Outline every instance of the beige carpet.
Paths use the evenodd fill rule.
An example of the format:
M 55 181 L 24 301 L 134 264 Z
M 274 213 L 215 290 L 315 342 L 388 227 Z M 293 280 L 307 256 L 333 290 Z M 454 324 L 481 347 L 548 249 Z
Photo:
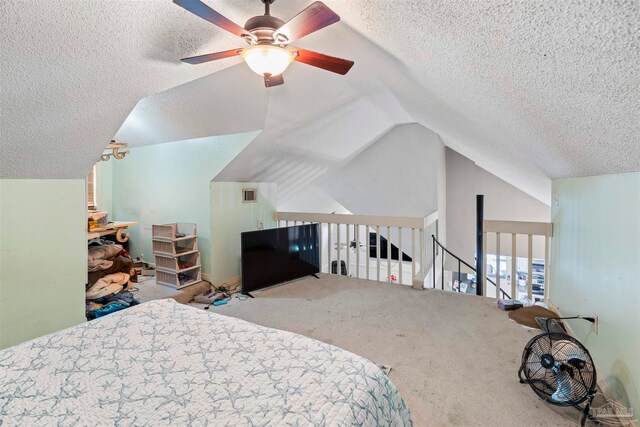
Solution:
M 575 410 L 552 408 L 537 398 L 528 386 L 518 383 L 517 373 L 524 344 L 537 333 L 508 320 L 506 313 L 497 309 L 493 300 L 432 290 L 418 291 L 408 287 L 322 274 L 320 279 L 308 278 L 255 293 L 256 299 L 234 299 L 225 306 L 211 307 L 212 311 L 248 320 L 258 324 L 299 333 L 348 350 L 376 362 L 392 366 L 390 377 L 408 403 L 417 426 L 575 426 L 579 414 Z
M 137 289 L 134 293 L 135 298 L 143 302 L 167 298 L 172 298 L 178 302 L 185 304 L 193 300 L 194 296 L 210 289 L 208 282 L 203 281 L 193 285 L 177 290 L 173 287 L 157 284 L 155 278 L 156 277 L 146 277 L 140 278 L 140 283 L 134 284 Z

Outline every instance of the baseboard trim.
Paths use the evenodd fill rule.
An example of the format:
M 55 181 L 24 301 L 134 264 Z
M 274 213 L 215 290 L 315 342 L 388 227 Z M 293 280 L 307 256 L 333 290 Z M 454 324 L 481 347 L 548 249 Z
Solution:
M 618 399 L 604 377 L 605 376 L 599 374 L 599 370 L 597 366 L 595 366 L 596 370 L 598 390 L 602 393 L 608 402 L 612 402 L 623 407 L 622 403 Z M 559 317 L 563 317 L 562 314 L 556 305 L 549 299 L 547 302 L 549 309 L 555 313 Z M 578 339 L 577 335 L 568 322 L 564 321 L 562 322 L 565 328 L 565 329 L 569 335 L 577 339 Z M 629 427 L 633 427 L 636 425 L 632 422 L 626 424 L 623 418 L 618 418 L 620 426 Z

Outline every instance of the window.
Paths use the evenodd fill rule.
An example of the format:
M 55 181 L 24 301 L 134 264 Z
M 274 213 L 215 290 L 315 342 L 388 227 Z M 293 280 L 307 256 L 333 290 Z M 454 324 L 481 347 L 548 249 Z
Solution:
M 87 193 L 88 209 L 93 210 L 97 209 L 96 200 L 96 174 L 97 176 L 96 166 L 94 165 L 91 170 L 87 179 Z

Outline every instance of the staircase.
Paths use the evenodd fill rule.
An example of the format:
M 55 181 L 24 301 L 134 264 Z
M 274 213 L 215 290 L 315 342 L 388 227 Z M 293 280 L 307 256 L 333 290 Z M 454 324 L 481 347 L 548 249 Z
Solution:
M 436 264 L 436 254 L 439 249 L 454 259 L 458 267 L 456 271 L 444 270 L 444 261 L 445 257 L 441 257 L 441 268 L 442 274 L 440 274 L 440 289 L 445 290 L 483 296 L 480 288 L 477 284 L 477 272 L 475 267 L 458 257 L 441 244 L 434 235 L 432 235 L 433 247 L 433 265 Z M 510 295 L 500 288 L 500 299 L 511 299 Z M 494 294 L 498 286 L 492 279 L 485 278 L 493 287 Z M 437 288 L 436 275 L 432 275 L 433 279 L 433 288 Z
M 525 297 L 532 301 L 548 302 L 549 278 L 550 240 L 553 228 L 551 223 L 510 221 L 483 220 L 478 234 L 483 237 L 478 243 L 482 248 L 480 260 L 476 259 L 476 265 L 481 264 L 485 273 L 478 283 L 476 272 L 477 267 L 463 260 L 448 249 L 432 234 L 433 268 L 439 268 L 439 272 L 432 275 L 431 287 L 449 291 L 462 292 L 498 299 L 521 299 Z M 447 256 L 440 258 L 440 264 L 436 263 L 435 257 L 439 251 Z M 445 263 L 449 265 L 457 265 L 457 269 L 445 270 Z M 495 265 L 489 265 L 488 260 L 489 256 L 495 259 Z M 510 250 L 503 253 L 501 247 L 510 246 Z

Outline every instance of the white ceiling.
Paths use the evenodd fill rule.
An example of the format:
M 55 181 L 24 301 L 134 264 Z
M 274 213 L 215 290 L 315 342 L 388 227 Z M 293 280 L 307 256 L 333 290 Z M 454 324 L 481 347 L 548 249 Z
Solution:
M 239 66 L 191 84 L 192 91 L 178 88 L 141 102 L 139 119 L 151 118 L 145 134 L 135 127 L 121 129 L 133 145 L 236 131 L 248 130 L 264 122 L 264 133 L 246 149 L 268 152 L 261 160 L 275 159 L 272 148 L 294 160 L 300 152 L 322 159 L 335 157 L 340 147 L 331 147 L 333 131 L 343 139 L 359 133 L 371 133 L 345 151 L 353 154 L 396 122 L 415 121 L 440 134 L 445 143 L 493 173 L 548 203 L 549 178 L 602 174 L 640 170 L 640 10 L 638 0 L 612 2 L 547 0 L 409 1 L 324 0 L 342 17 L 342 22 L 301 40 L 298 45 L 354 60 L 357 64 L 345 78 L 294 63 L 285 75 L 286 85 L 265 90 L 258 77 Z M 242 41 L 177 7 L 170 0 L 44 1 L 6 0 L 0 3 L 0 74 L 2 85 L 0 176 L 4 178 L 82 178 L 139 100 L 239 63 L 237 58 L 195 67 L 177 62 L 177 58 L 240 46 Z M 239 24 L 262 9 L 258 0 L 208 0 L 210 5 Z M 311 2 L 307 0 L 276 0 L 271 13 L 287 20 Z M 256 166 L 241 155 L 226 173 L 230 175 L 259 175 Z M 374 112 L 385 119 L 380 122 L 348 120 L 343 117 L 364 117 Z M 167 127 L 150 126 L 174 119 L 183 121 Z M 321 133 L 322 123 L 333 123 L 329 130 Z M 238 109 L 246 109 L 245 117 L 238 119 Z M 166 113 L 171 106 L 184 114 Z
M 115 135 L 116 140 L 125 141 L 132 147 L 245 132 L 263 129 L 269 92 L 265 90 L 263 81 L 244 64 L 240 64 L 141 99 Z

